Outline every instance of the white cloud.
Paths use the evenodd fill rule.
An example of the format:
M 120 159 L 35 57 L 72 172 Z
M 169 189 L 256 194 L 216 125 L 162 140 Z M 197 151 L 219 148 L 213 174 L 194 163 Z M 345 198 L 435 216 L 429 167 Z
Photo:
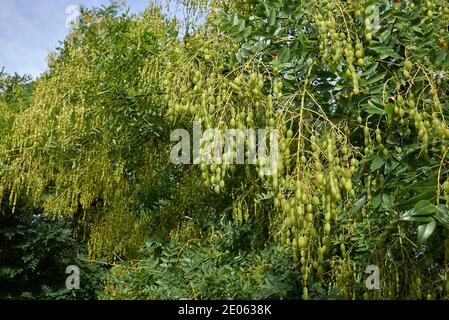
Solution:
M 66 7 L 65 13 L 69 15 L 66 20 L 66 28 L 70 29 L 72 27 L 76 24 L 81 14 L 79 5 L 73 5 L 73 4 Z

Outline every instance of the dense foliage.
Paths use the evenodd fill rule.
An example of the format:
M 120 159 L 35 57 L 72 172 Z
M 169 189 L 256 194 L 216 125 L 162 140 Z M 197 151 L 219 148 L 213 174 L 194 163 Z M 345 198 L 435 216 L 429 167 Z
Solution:
M 291 253 L 273 245 L 268 246 L 260 252 L 249 250 L 248 239 L 251 235 L 247 227 L 238 227 L 229 223 L 215 232 L 205 240 L 191 239 L 189 245 L 174 238 L 166 243 L 151 241 L 141 248 L 146 258 L 133 265 L 125 263 L 113 268 L 105 286 L 105 294 L 102 298 L 111 299 L 265 299 L 291 299 L 300 298 L 300 292 L 301 274 L 292 262 Z
M 141 15 L 131 16 L 116 5 L 100 9 L 85 9 L 81 19 L 58 52 L 49 58 L 49 70 L 31 86 L 23 84 L 16 89 L 2 84 L 0 104 L 0 194 L 16 216 L 21 216 L 25 206 L 48 217 L 70 221 L 74 236 L 88 239 L 89 258 L 114 264 L 104 284 L 103 298 L 305 298 L 337 297 L 359 299 L 447 299 L 449 294 L 449 179 L 448 74 L 449 8 L 446 0 L 416 1 L 327 0 L 323 1 L 282 0 L 183 1 L 190 18 L 186 25 L 163 14 L 153 3 Z M 170 162 L 170 132 L 181 127 L 191 131 L 194 121 L 206 129 L 278 129 L 280 133 L 278 161 L 235 164 L 237 152 L 231 148 L 216 156 L 217 164 L 176 165 Z M 365 268 L 371 264 L 380 267 L 380 290 L 367 290 Z M 258 142 L 249 135 L 244 140 L 247 150 L 255 148 Z
M 95 299 L 102 289 L 101 283 L 104 270 L 99 266 L 86 263 L 86 249 L 72 237 L 70 228 L 61 221 L 50 221 L 37 212 L 31 217 L 29 212 L 20 212 L 13 214 L 7 203 L 3 203 L 0 210 L 0 299 Z M 68 291 L 65 286 L 65 281 L 68 275 L 65 273 L 66 267 L 72 265 L 78 266 L 82 275 L 82 287 L 78 290 Z

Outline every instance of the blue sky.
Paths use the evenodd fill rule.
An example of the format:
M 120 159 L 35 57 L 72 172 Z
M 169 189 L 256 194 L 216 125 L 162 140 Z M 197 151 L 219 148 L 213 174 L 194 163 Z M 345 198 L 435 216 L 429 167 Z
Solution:
M 35 77 L 45 71 L 47 66 L 47 57 L 49 52 L 54 50 L 70 31 L 66 26 L 66 21 L 74 14 L 66 11 L 69 6 L 83 4 L 90 7 L 109 3 L 109 0 L 0 0 L 0 69 L 5 66 L 6 72 L 10 73 L 29 74 Z M 147 0 L 128 0 L 127 3 L 132 12 L 140 12 L 145 8 L 148 2 Z

